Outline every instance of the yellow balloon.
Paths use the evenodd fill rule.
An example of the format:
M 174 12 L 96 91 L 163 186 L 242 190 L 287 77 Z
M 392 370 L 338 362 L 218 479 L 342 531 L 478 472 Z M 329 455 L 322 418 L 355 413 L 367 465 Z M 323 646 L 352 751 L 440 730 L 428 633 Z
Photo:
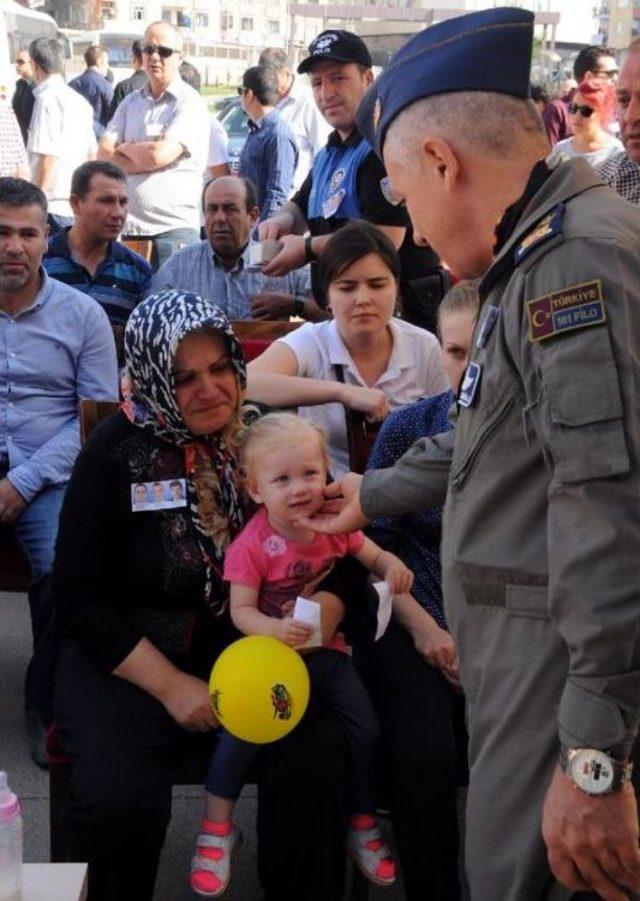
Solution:
M 300 655 L 292 648 L 277 639 L 266 636 L 247 636 L 229 645 L 218 658 L 211 673 L 209 691 L 214 712 L 227 731 L 238 738 L 257 744 L 273 742 L 285 736 L 300 722 L 309 701 L 310 685 L 308 671 Z

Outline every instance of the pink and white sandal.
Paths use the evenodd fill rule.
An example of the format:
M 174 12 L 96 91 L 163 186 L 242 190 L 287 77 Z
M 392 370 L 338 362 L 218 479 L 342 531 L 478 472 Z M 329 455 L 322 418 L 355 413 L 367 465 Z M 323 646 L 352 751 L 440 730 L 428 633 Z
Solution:
M 347 853 L 368 880 L 379 886 L 391 886 L 396 880 L 396 865 L 392 857 L 390 849 L 383 840 L 378 826 L 374 824 L 371 828 L 359 829 L 350 825 L 347 836 Z
M 212 898 L 219 897 L 227 890 L 231 877 L 231 859 L 236 848 L 242 840 L 240 831 L 231 823 L 227 834 L 216 834 L 210 831 L 204 831 L 200 833 L 197 839 L 196 853 L 192 859 L 189 881 L 191 889 L 197 894 L 203 897 Z

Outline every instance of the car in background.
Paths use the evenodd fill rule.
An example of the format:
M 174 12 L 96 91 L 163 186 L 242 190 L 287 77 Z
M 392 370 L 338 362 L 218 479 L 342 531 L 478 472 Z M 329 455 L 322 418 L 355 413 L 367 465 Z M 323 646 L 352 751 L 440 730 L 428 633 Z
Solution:
M 247 118 L 241 105 L 239 97 L 234 97 L 218 115 L 219 120 L 227 133 L 228 137 L 228 146 L 229 166 L 232 173 L 237 174 L 239 167 L 239 158 L 247 136 L 248 128 Z

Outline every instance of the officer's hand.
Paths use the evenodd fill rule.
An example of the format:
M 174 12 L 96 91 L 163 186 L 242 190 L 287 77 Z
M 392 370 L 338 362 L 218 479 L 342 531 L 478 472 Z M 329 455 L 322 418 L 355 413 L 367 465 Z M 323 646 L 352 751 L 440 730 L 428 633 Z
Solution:
M 640 892 L 640 860 L 638 815 L 633 787 L 629 782 L 618 792 L 598 797 L 590 796 L 576 788 L 569 778 L 558 767 L 548 790 L 543 809 L 542 832 L 546 845 L 550 867 L 558 881 L 573 890 L 592 890 L 605 901 L 627 901 L 629 891 Z
M 27 506 L 27 502 L 12 484 L 7 477 L 0 481 L 0 522 L 6 524 L 13 522 Z
M 279 253 L 269 262 L 262 266 L 262 272 L 266 275 L 280 277 L 285 275 L 293 269 L 297 269 L 305 265 L 306 259 L 304 244 L 304 237 L 296 235 L 284 235 L 280 239 L 283 246 Z M 268 220 L 261 224 L 265 225 Z
M 359 492 L 362 476 L 354 473 L 348 473 L 339 480 L 326 486 L 324 490 L 325 502 L 320 510 L 311 517 L 300 518 L 300 525 L 321 532 L 330 534 L 354 531 L 363 527 L 367 524 L 368 520 L 361 509 L 359 499 Z

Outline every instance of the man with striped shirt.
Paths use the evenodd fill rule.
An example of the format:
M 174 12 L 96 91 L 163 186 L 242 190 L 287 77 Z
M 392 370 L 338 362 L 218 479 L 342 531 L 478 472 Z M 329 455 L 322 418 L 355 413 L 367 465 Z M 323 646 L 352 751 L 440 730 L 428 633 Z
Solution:
M 73 225 L 60 231 L 50 238 L 44 265 L 49 275 L 93 297 L 104 309 L 113 325 L 124 325 L 134 307 L 145 295 L 152 271 L 150 265 L 139 255 L 116 241 L 123 227 L 129 207 L 125 173 L 112 163 L 91 161 L 82 165 L 73 173 L 70 200 L 74 215 Z
M 194 292 L 214 302 L 231 319 L 287 319 L 291 314 L 308 319 L 325 319 L 327 314 L 318 308 L 311 295 L 309 266 L 294 270 L 283 277 L 267 276 L 250 258 L 250 234 L 257 222 L 259 214 L 255 187 L 249 179 L 233 176 L 222 176 L 206 184 L 203 194 L 206 240 L 186 247 L 173 254 L 153 276 L 148 293 L 168 288 Z

